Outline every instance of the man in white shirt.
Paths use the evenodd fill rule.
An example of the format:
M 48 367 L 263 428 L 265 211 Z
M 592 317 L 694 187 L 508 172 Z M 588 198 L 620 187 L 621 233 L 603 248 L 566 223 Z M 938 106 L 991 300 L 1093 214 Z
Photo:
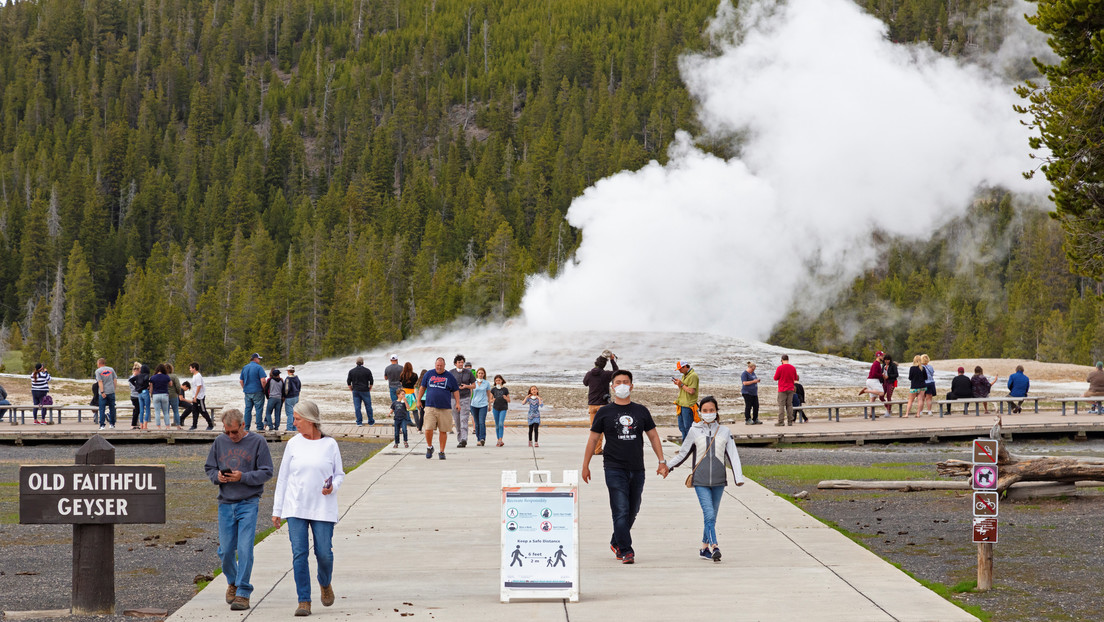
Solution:
M 196 429 L 198 421 L 198 415 L 202 415 L 208 424 L 206 430 L 213 430 L 213 421 L 205 406 L 205 389 L 204 380 L 200 372 L 200 364 L 197 362 L 192 362 L 189 367 L 192 374 L 191 384 L 194 391 L 193 416 L 193 420 L 191 430 Z

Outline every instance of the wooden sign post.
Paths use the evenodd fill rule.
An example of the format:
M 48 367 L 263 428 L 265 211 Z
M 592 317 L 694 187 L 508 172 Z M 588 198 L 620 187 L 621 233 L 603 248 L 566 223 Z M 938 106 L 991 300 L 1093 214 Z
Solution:
M 973 443 L 973 458 L 972 481 L 974 490 L 973 497 L 973 540 L 978 546 L 977 561 L 978 565 L 976 590 L 983 591 L 991 590 L 993 575 L 993 545 L 998 539 L 997 521 L 999 502 L 999 494 L 995 491 L 997 484 L 998 441 L 994 439 L 975 439 Z
M 115 448 L 101 436 L 97 435 L 87 441 L 76 453 L 76 466 L 20 466 L 20 524 L 73 524 L 72 614 L 77 615 L 112 615 L 115 611 L 114 552 L 114 525 L 118 523 L 165 523 L 165 466 L 115 466 Z

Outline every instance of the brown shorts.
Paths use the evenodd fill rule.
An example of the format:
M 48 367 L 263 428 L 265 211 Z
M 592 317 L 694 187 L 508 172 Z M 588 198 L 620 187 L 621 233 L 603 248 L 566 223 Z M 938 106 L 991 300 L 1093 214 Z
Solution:
M 431 431 L 436 429 L 438 432 L 448 433 L 453 430 L 452 409 L 440 408 L 426 407 L 424 416 L 423 427 L 424 431 Z

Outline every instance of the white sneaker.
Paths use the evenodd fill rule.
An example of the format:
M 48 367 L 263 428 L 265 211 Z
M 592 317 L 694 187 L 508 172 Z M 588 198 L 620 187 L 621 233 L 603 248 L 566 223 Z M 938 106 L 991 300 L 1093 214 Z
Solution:
M 105 428 L 105 426 L 104 425 L 100 425 L 99 428 L 99 430 L 104 430 Z
M 115 430 L 115 425 L 110 423 L 109 428 L 113 430 L 114 428 Z

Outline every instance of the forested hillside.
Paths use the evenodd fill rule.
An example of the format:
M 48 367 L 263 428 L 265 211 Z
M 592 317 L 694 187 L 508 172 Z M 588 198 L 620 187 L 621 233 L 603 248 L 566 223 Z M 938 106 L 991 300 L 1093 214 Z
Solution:
M 213 371 L 238 368 L 253 349 L 278 363 L 347 353 L 456 318 L 508 315 L 517 310 L 527 273 L 557 270 L 579 241 L 563 217 L 572 199 L 602 176 L 664 157 L 676 129 L 696 130 L 692 105 L 677 72 L 678 55 L 708 46 L 703 34 L 716 0 L 636 0 L 528 2 L 513 0 L 284 0 L 280 2 L 209 0 L 25 0 L 0 7 L 0 341 L 23 352 L 24 367 L 44 359 L 60 374 L 84 375 L 98 354 L 120 367 L 130 361 L 197 360 Z M 865 3 L 900 41 L 929 41 L 947 54 L 966 54 L 992 37 L 980 18 L 989 2 L 907 0 Z M 807 347 L 837 348 L 830 341 L 780 329 L 779 339 Z M 860 282 L 855 295 L 864 300 L 870 287 Z

